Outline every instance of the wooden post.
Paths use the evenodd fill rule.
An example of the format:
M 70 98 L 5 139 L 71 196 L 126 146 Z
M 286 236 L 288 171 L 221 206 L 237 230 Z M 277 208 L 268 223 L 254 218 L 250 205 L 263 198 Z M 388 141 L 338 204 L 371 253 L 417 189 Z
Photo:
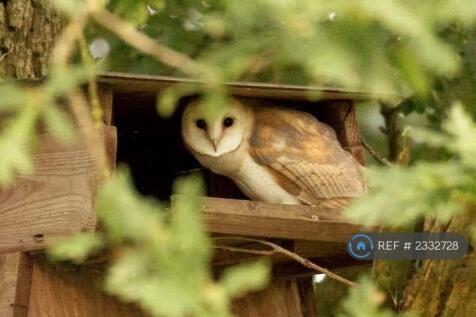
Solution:
M 23 253 L 15 252 L 16 253 L 0 254 L 0 316 L 5 317 L 27 317 L 30 292 L 30 288 L 32 269 L 31 260 L 29 256 Z
M 316 317 L 317 313 L 316 300 L 314 292 L 313 280 L 312 276 L 301 277 L 296 279 L 300 297 L 303 316 L 308 317 Z
M 298 285 L 296 279 L 275 279 L 268 287 L 262 291 L 246 295 L 245 297 L 235 301 L 233 307 L 233 313 L 240 317 L 261 317 L 265 316 L 280 317 L 314 317 L 316 316 L 305 315 L 302 308 Z
M 102 110 L 103 123 L 106 125 L 112 125 L 113 123 L 113 91 L 106 85 L 99 85 L 98 90 L 98 97 Z
M 47 262 L 41 257 L 36 257 L 34 261 L 28 317 L 132 317 L 143 317 L 145 316 L 136 306 L 119 302 L 117 299 L 107 295 L 101 291 L 100 276 L 100 272 L 97 268 L 85 267 L 67 267 L 60 265 L 53 265 Z

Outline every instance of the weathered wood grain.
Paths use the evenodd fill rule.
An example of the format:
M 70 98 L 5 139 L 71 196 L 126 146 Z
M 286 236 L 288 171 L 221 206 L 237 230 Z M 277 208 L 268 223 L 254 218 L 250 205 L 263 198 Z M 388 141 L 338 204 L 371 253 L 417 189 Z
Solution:
M 96 218 L 93 212 L 93 201 L 96 190 L 98 177 L 94 161 L 86 144 L 80 140 L 67 145 L 60 144 L 48 135 L 40 135 L 38 149 L 34 157 L 35 173 L 31 175 L 18 177 L 13 187 L 0 191 L 0 252 L 25 251 L 45 248 L 48 244 L 66 235 L 85 230 L 94 230 L 96 223 Z M 105 139 L 109 147 L 115 148 L 115 127 L 106 126 L 97 138 Z M 110 149 L 108 153 L 115 153 L 115 149 Z
M 238 300 L 233 303 L 233 313 L 239 317 L 260 317 L 264 316 L 283 317 L 309 317 L 304 315 L 303 315 L 297 282 L 293 279 L 276 279 L 263 291 L 250 294 Z
M 361 165 L 365 165 L 365 153 L 363 149 L 362 142 L 362 138 L 356 117 L 356 113 L 354 105 L 352 101 L 347 101 L 344 105 L 340 107 L 340 113 L 341 113 L 343 129 L 347 143 L 347 147 Z
M 119 301 L 101 292 L 100 273 L 90 268 L 82 268 L 70 269 L 60 266 L 56 266 L 46 263 L 41 259 L 35 259 L 33 269 L 28 317 L 140 317 L 145 316 L 137 307 L 119 302 Z
M 323 103 L 318 107 L 309 109 L 318 119 L 332 126 L 336 132 L 338 138 L 343 148 L 351 152 L 356 159 L 363 165 L 365 165 L 365 157 L 362 145 L 360 132 L 356 116 L 354 100 L 338 100 L 336 101 L 327 101 Z
M 380 96 L 363 91 L 330 87 L 306 86 L 279 84 L 252 82 L 230 82 L 222 84 L 234 95 L 246 97 L 267 98 L 277 98 L 282 99 L 307 101 L 312 100 L 368 100 L 376 98 Z M 126 92 L 130 93 L 147 92 L 155 94 L 159 91 L 174 85 L 181 84 L 200 85 L 204 83 L 192 79 L 166 76 L 109 72 L 105 72 L 97 79 L 100 84 L 107 84 L 116 92 Z M 389 94 L 382 94 L 381 97 L 389 97 Z
M 343 204 L 350 201 L 332 199 L 323 201 L 322 206 L 315 207 L 273 204 L 255 201 L 214 198 L 203 198 L 203 218 L 209 232 L 233 235 L 278 238 L 297 240 L 307 240 L 337 242 L 346 242 L 354 233 L 358 232 L 360 228 L 343 219 L 341 212 Z M 174 199 L 181 199 L 177 195 Z
M 0 255 L 0 316 L 5 317 L 27 317 L 30 291 L 31 278 L 32 268 L 30 258 L 26 255 L 19 252 Z
M 306 317 L 317 317 L 317 313 L 316 300 L 314 290 L 312 276 L 307 276 L 305 277 L 301 277 L 296 279 L 300 297 L 303 316 Z

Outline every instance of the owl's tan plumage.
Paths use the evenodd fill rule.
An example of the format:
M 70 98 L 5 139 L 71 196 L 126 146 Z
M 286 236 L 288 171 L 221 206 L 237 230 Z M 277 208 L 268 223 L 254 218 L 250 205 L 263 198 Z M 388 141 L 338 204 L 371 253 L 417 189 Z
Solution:
M 247 105 L 233 100 L 233 105 L 215 117 L 207 120 L 205 109 L 199 104 L 190 104 L 184 113 L 182 121 L 182 130 L 185 143 L 194 156 L 199 160 L 201 164 L 215 172 L 232 178 L 247 196 L 253 199 L 279 203 L 318 205 L 322 199 L 333 198 L 347 198 L 359 196 L 366 189 L 360 164 L 346 151 L 342 149 L 332 128 L 316 119 L 310 114 L 300 111 L 276 107 L 263 107 Z M 197 127 L 197 120 L 205 120 L 207 129 Z M 226 119 L 233 119 L 233 124 L 226 128 L 224 123 Z

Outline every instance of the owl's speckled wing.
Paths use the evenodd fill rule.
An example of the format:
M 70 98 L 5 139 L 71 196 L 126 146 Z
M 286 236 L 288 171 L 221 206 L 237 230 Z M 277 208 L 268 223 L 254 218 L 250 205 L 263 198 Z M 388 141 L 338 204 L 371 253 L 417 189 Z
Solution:
M 297 197 L 305 204 L 316 205 L 324 198 L 347 198 L 359 196 L 365 189 L 365 183 L 362 173 L 362 167 L 347 151 L 343 150 L 337 139 L 334 130 L 325 124 L 318 121 L 311 115 L 303 112 L 288 109 L 276 108 L 256 108 L 255 125 L 250 141 L 250 153 L 252 157 L 258 164 L 267 167 L 278 183 L 287 191 Z

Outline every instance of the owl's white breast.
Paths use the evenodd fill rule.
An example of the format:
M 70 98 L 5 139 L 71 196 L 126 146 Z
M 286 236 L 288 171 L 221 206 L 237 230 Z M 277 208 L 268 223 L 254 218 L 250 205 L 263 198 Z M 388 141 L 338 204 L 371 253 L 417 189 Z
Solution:
M 297 198 L 286 191 L 277 183 L 269 171 L 264 167 L 258 164 L 257 164 L 247 153 L 242 162 L 241 168 L 239 170 L 236 175 L 230 175 L 230 176 L 243 192 L 247 196 L 252 199 L 274 203 L 298 205 L 302 203 Z

